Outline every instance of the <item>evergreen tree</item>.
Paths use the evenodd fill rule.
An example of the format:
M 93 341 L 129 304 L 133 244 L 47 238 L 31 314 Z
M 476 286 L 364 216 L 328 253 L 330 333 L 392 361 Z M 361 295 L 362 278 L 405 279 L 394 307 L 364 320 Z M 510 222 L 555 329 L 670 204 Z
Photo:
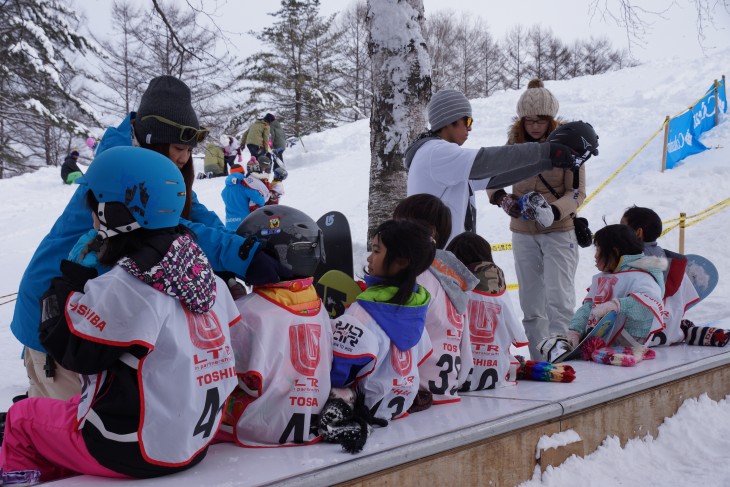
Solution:
M 89 131 L 80 119 L 95 120 L 95 113 L 83 100 L 67 89 L 71 75 L 66 70 L 78 70 L 71 57 L 96 51 L 85 37 L 75 32 L 72 26 L 79 23 L 76 13 L 59 0 L 6 0 L 0 9 L 0 111 L 3 115 L 0 119 L 0 178 L 25 172 L 41 163 L 55 164 L 54 154 L 48 150 L 46 144 L 37 138 L 38 134 L 51 134 L 51 128 L 61 128 L 67 132 L 85 136 Z M 75 107 L 75 116 L 69 114 L 68 106 Z M 43 147 L 42 154 L 37 151 L 38 144 Z
M 271 51 L 257 53 L 247 59 L 246 78 L 254 84 L 250 91 L 250 103 L 260 110 L 275 113 L 279 119 L 287 120 L 287 127 L 296 137 L 335 126 L 334 121 L 330 114 L 339 110 L 345 105 L 337 92 L 337 83 L 340 77 L 335 61 L 335 37 L 331 28 L 334 16 L 325 18 L 319 15 L 319 0 L 282 0 L 280 10 L 272 14 L 277 19 L 272 25 L 255 34 L 258 39 L 271 48 Z

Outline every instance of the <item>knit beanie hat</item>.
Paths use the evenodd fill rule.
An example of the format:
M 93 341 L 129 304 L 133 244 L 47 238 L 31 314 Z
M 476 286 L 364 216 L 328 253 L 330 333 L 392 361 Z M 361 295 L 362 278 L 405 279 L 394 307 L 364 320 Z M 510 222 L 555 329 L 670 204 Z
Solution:
M 273 114 L 269 113 L 267 113 L 264 117 L 263 119 L 266 123 L 270 123 L 269 124 L 275 120 L 275 116 Z
M 181 125 L 200 129 L 197 116 L 191 104 L 191 91 L 185 83 L 173 76 L 164 75 L 152 79 L 142 97 L 136 116 L 134 126 L 137 140 L 149 144 L 183 144 L 195 147 L 198 140 L 194 137 L 185 143 L 181 139 L 181 129 L 177 127 L 164 123 L 152 117 L 144 119 L 147 115 L 156 115 Z
M 544 87 L 543 82 L 539 79 L 534 79 L 529 82 L 526 90 L 521 96 L 517 104 L 517 113 L 520 118 L 528 116 L 549 116 L 553 118 L 557 115 L 559 109 L 559 105 L 558 101 L 550 91 Z
M 75 158 L 79 157 L 80 153 L 79 153 L 78 149 L 74 148 L 70 153 L 70 156 Z
M 469 100 L 459 91 L 450 89 L 446 89 L 438 92 L 433 96 L 427 106 L 429 122 L 432 131 L 436 131 L 464 117 L 472 117 L 472 109 Z

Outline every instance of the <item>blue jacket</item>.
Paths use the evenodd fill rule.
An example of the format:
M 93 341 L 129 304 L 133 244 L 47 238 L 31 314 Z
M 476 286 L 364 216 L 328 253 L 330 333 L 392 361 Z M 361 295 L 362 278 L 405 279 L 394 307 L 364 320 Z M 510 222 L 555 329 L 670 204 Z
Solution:
M 227 229 L 235 232 L 243 219 L 250 213 L 249 202 L 251 201 L 260 207 L 264 206 L 266 202 L 263 195 L 258 191 L 248 186 L 245 181 L 247 177 L 241 173 L 231 173 L 226 177 L 225 186 L 221 193 L 225 205 L 226 219 L 225 225 Z
M 20 283 L 17 300 L 11 325 L 11 330 L 17 339 L 24 345 L 37 351 L 45 351 L 39 342 L 38 329 L 41 319 L 40 298 L 49 289 L 52 279 L 61 275 L 60 264 L 67 256 L 78 239 L 93 227 L 91 212 L 85 202 L 86 188 L 79 187 L 46 237 L 41 241 L 25 271 Z M 258 243 L 251 249 L 245 262 L 237 253 L 244 242 L 243 238 L 227 230 L 216 214 L 198 202 L 197 197 L 193 192 L 190 220 L 181 218 L 180 222 L 195 232 L 198 244 L 205 253 L 213 269 L 217 271 L 231 271 L 241 277 L 245 276 L 250 262 L 258 247 Z M 97 155 L 112 147 L 132 145 L 132 128 L 131 123 L 132 111 L 117 128 L 108 127 L 97 149 Z M 99 275 L 110 269 L 98 266 Z

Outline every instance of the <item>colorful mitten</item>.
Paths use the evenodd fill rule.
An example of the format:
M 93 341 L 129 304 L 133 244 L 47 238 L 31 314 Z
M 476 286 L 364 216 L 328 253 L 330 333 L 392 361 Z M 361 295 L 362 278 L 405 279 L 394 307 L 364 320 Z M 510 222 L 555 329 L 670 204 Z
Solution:
M 530 360 L 526 360 L 521 356 L 515 356 L 519 363 L 519 367 L 517 373 L 517 380 L 528 380 L 548 382 L 571 382 L 576 379 L 575 371 L 571 366 L 562 364 L 556 365 L 549 362 L 541 362 Z
M 597 363 L 620 366 L 632 366 L 641 361 L 647 359 L 653 359 L 656 355 L 654 350 L 644 347 L 611 346 L 599 348 L 594 350 L 591 355 L 591 360 Z
M 580 350 L 581 356 L 583 360 L 589 361 L 594 353 L 594 352 L 598 350 L 606 347 L 606 342 L 599 337 L 595 336 L 589 338 L 581 345 Z

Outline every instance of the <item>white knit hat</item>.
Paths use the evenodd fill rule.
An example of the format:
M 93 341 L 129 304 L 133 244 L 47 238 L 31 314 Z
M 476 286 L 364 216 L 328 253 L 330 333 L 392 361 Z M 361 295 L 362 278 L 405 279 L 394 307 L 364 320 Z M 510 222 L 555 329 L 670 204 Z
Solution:
M 534 79 L 529 82 L 526 90 L 521 96 L 517 104 L 517 113 L 520 118 L 528 116 L 549 116 L 555 118 L 559 109 L 559 105 L 558 101 L 550 91 L 544 87 L 543 82 L 539 79 Z
M 450 89 L 446 89 L 438 92 L 432 97 L 427 107 L 430 126 L 432 131 L 436 131 L 464 117 L 472 117 L 472 112 L 471 105 L 468 99 L 459 91 Z

